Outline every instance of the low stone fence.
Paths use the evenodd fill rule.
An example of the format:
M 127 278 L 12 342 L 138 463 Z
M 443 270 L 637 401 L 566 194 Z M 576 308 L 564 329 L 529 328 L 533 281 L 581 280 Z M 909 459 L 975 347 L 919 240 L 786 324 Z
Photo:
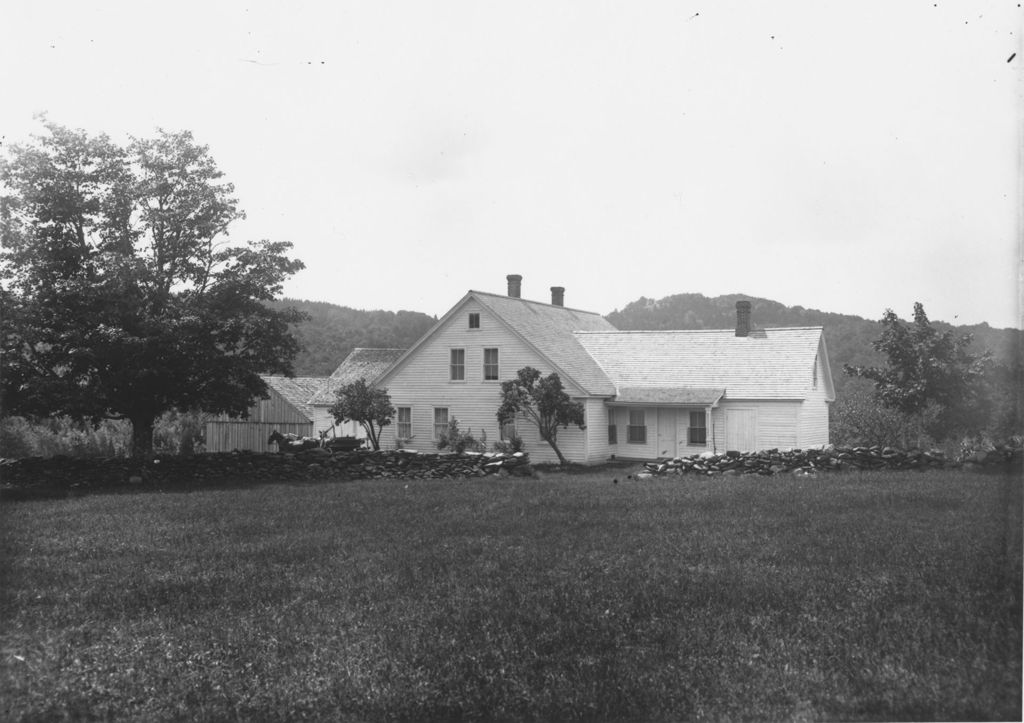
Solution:
M 259 482 L 412 478 L 423 479 L 445 479 L 516 475 L 528 476 L 534 473 L 526 453 L 505 454 L 501 453 L 460 455 L 398 451 L 377 452 L 362 450 L 334 453 L 318 448 L 298 453 L 263 453 L 240 452 L 206 454 L 187 457 L 162 456 L 144 460 L 123 459 L 35 458 L 0 461 L 0 492 L 8 499 L 67 495 L 105 489 L 148 487 L 159 489 L 226 486 Z
M 889 447 L 868 447 L 838 448 L 831 445 L 823 448 L 804 450 L 770 450 L 750 453 L 730 452 L 719 454 L 708 452 L 699 455 L 662 461 L 643 463 L 644 470 L 635 476 L 639 478 L 668 474 L 745 474 L 772 475 L 782 473 L 809 475 L 827 471 L 850 470 L 900 470 L 961 467 L 974 468 L 1020 467 L 1024 461 L 1024 449 L 1017 447 L 1000 446 L 990 450 L 973 450 L 956 459 L 949 459 L 941 450 L 900 450 Z

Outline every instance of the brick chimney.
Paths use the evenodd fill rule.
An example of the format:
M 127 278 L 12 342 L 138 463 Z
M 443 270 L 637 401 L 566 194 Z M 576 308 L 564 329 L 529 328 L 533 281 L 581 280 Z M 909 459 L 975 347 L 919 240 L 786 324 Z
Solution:
M 551 304 L 557 306 L 564 306 L 564 297 L 565 287 L 553 286 L 551 289 Z
M 514 298 L 521 298 L 521 288 L 522 276 L 517 274 L 513 274 L 511 275 L 507 275 L 508 289 L 508 296 Z
M 735 335 L 737 337 L 746 337 L 750 336 L 751 327 L 750 323 L 751 305 L 749 301 L 742 300 L 736 302 L 736 311 L 737 317 Z

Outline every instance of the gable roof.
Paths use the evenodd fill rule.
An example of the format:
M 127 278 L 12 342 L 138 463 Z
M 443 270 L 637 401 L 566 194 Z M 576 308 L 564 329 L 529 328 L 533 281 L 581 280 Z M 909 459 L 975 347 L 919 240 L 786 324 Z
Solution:
M 809 392 L 820 348 L 826 372 L 824 382 L 827 397 L 834 398 L 821 327 L 766 328 L 758 337 L 737 337 L 734 330 L 578 332 L 574 336 L 614 383 L 619 395 L 640 398 L 637 389 L 691 389 L 696 396 L 713 396 L 713 392 L 723 390 L 728 399 L 804 399 Z
M 475 301 L 492 313 L 494 317 L 522 341 L 524 345 L 548 361 L 563 378 L 563 382 L 576 386 L 586 394 L 597 396 L 612 396 L 615 392 L 615 387 L 596 362 L 575 338 L 573 331 L 614 331 L 615 327 L 598 313 L 519 298 L 471 290 L 457 303 L 389 369 L 374 382 L 382 383 L 390 372 L 398 368 L 470 301 Z
M 574 336 L 574 332 L 617 332 L 616 328 L 600 314 L 513 297 L 474 291 L 470 292 L 482 305 L 490 310 L 516 334 L 585 392 L 597 396 L 608 396 L 615 393 L 615 386 L 593 358 Z
M 364 378 L 369 384 L 386 371 L 405 353 L 405 349 L 383 348 L 356 348 L 348 355 L 331 375 L 309 400 L 309 404 L 320 406 L 333 404 L 335 400 L 334 392 L 340 387 Z
M 326 377 L 292 377 L 261 375 L 261 377 L 271 389 L 281 395 L 284 399 L 309 420 L 313 422 L 314 412 L 310 401 L 314 394 L 320 391 L 327 381 Z

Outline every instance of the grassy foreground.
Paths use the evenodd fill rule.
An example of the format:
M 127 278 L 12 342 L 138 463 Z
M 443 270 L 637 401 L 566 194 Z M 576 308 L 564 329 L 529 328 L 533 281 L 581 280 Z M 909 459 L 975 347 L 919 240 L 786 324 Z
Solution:
M 126 494 L 7 504 L 0 508 L 0 720 L 126 719 L 141 720 L 389 719 L 784 720 L 1019 719 L 1021 715 L 1021 507 L 1019 479 L 952 472 L 837 475 L 814 479 L 724 478 L 611 482 L 611 473 L 463 482 L 378 482 L 275 486 L 170 494 Z

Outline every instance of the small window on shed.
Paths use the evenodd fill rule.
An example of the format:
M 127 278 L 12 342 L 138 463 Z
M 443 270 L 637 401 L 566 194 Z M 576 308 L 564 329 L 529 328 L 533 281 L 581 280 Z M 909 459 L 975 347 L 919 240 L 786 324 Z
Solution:
M 468 328 L 473 329 L 480 329 L 480 313 L 469 313 L 468 318 Z

